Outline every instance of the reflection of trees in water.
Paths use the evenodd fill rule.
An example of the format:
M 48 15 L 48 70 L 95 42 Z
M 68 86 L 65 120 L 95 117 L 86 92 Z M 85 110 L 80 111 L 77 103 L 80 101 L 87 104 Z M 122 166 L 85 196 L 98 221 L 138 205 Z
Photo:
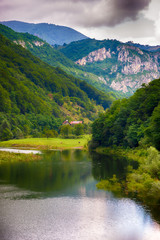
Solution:
M 120 156 L 99 154 L 95 152 L 90 152 L 90 153 L 92 160 L 92 173 L 95 179 L 99 181 L 104 179 L 108 179 L 113 177 L 114 174 L 116 174 L 116 176 L 120 178 L 124 178 L 126 174 L 127 170 L 127 165 L 128 167 L 129 161 L 128 162 L 127 158 L 123 157 Z
M 95 152 L 91 152 L 92 162 L 92 173 L 95 179 L 99 181 L 98 187 L 100 187 L 100 189 L 104 189 L 110 191 L 116 195 L 114 196 L 123 197 L 129 197 L 135 200 L 136 199 L 143 204 L 145 203 L 145 206 L 149 206 L 146 208 L 149 208 L 154 219 L 160 223 L 160 201 L 155 203 L 156 195 L 151 199 L 147 197 L 147 193 L 143 195 L 143 191 L 141 194 L 141 198 L 139 198 L 137 194 L 133 194 L 129 192 L 128 192 L 127 188 L 126 181 L 125 181 L 128 175 L 128 165 L 132 165 L 133 169 L 137 169 L 138 165 L 138 163 L 127 159 L 127 158 L 116 155 L 105 155 L 99 154 Z M 116 179 L 114 179 L 113 175 L 116 175 Z
M 15 184 L 17 186 L 28 190 L 40 192 L 48 192 L 61 191 L 67 187 L 71 187 L 80 182 L 85 180 L 91 173 L 91 168 L 89 163 L 88 165 L 88 157 L 86 153 L 79 150 L 73 151 L 69 150 L 67 151 L 48 151 L 44 156 L 43 161 L 38 161 L 10 163 L 6 163 L 0 166 L 0 178 L 6 181 L 11 184 Z M 86 164 L 81 164 L 84 162 Z

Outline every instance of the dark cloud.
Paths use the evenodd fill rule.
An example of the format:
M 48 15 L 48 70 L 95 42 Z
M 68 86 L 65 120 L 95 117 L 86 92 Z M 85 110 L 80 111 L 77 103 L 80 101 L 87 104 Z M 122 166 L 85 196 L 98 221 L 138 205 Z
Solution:
M 143 9 L 147 8 L 151 0 L 66 0 L 33 0 L 35 1 L 27 0 L 0 0 L 0 12 L 1 16 L 7 15 L 14 15 L 14 12 L 10 13 L 9 11 L 10 7 L 17 6 L 17 12 L 15 12 L 15 16 L 22 16 L 34 19 L 34 17 L 45 19 L 47 17 L 54 16 L 52 20 L 58 20 L 58 22 L 61 17 L 65 17 L 67 20 L 66 24 L 70 24 L 73 22 L 79 26 L 95 27 L 96 26 L 114 26 L 122 22 L 130 20 L 135 20 L 138 18 L 139 14 Z M 3 11 L 5 7 L 5 12 Z M 28 8 L 30 10 L 28 13 Z M 18 11 L 20 13 L 17 15 Z
M 146 38 L 150 39 L 160 37 L 160 32 L 159 28 L 160 22 L 160 15 L 159 17 L 160 7 L 159 0 L 11 0 L 0 0 L 0 21 L 16 20 L 35 23 L 44 22 L 68 26 L 73 28 L 87 35 L 98 39 L 109 38 L 129 39 L 128 38 Z
M 151 0 L 33 0 L 0 0 L 0 20 L 13 20 L 11 19 L 19 20 L 25 20 L 25 21 L 33 19 L 34 22 L 40 21 L 38 22 L 46 21 L 52 23 L 61 24 L 70 26 L 85 27 L 104 27 L 102 26 L 111 27 L 118 25 L 123 22 L 127 21 L 132 20 L 134 21 L 140 17 L 140 12 L 148 7 Z
M 113 15 L 114 13 L 116 18 L 115 23 L 118 23 L 124 21 L 126 19 L 130 19 L 134 20 L 138 18 L 139 12 L 147 8 L 149 5 L 151 1 L 152 0 L 113 0 Z
M 108 26 L 112 27 L 121 23 L 125 21 L 134 20 L 138 19 L 140 16 L 140 12 L 148 7 L 151 1 L 152 0 L 100 0 L 96 2 L 95 1 L 95 5 L 88 6 L 89 8 L 87 14 L 85 14 L 85 10 L 82 14 L 83 18 L 80 19 L 76 18 L 78 19 L 80 24 L 86 25 L 90 27 L 104 26 Z M 96 6 L 96 11 L 95 9 Z
M 119 9 L 123 9 L 129 11 L 138 11 L 143 9 L 148 6 L 151 1 L 152 0 L 115 0 L 113 1 L 115 6 L 115 7 Z

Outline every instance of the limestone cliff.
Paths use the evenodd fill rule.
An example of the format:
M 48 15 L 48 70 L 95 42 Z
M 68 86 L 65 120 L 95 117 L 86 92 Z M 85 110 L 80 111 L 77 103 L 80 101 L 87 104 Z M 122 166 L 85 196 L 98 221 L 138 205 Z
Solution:
M 125 93 L 132 93 L 144 83 L 147 84 L 152 80 L 160 77 L 160 52 L 152 52 L 144 51 L 137 47 L 124 44 L 119 44 L 114 51 L 110 48 L 106 48 L 104 47 L 97 50 L 91 52 L 86 56 L 82 58 L 77 60 L 76 63 L 84 67 L 88 70 L 97 74 L 98 76 L 97 81 L 103 82 L 106 86 L 110 87 L 115 90 L 121 91 Z
M 106 50 L 105 48 L 101 48 L 101 49 L 96 50 L 98 51 L 93 51 L 91 52 L 86 56 L 81 59 L 80 59 L 77 61 L 76 62 L 77 64 L 82 65 L 86 65 L 87 62 L 91 63 L 93 62 L 102 61 L 107 58 L 111 58 L 111 56 L 110 49 Z

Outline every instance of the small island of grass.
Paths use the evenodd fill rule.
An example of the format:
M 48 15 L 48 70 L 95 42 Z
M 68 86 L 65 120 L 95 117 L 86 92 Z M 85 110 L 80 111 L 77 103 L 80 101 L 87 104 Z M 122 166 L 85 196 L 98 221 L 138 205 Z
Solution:
M 82 137 L 73 139 L 59 138 L 34 138 L 18 139 L 14 139 L 0 142 L 0 147 L 12 147 L 30 149 L 46 150 L 53 149 L 70 149 L 79 148 L 81 149 L 86 147 L 88 142 L 90 139 L 90 135 L 83 135 Z

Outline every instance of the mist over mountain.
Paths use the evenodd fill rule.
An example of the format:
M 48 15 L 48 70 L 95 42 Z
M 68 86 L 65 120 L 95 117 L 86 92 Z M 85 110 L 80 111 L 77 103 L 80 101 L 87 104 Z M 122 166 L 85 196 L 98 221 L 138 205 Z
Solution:
M 14 31 L 19 32 L 23 32 L 23 33 L 27 32 L 31 34 L 39 37 L 47 42 L 52 45 L 56 44 L 58 45 L 62 45 L 65 43 L 67 44 L 71 42 L 88 38 L 88 37 L 73 29 L 68 27 L 56 25 L 55 24 L 41 23 L 37 24 L 29 23 L 18 21 L 3 21 L 5 22 L 0 22 L 0 23 L 9 27 L 13 29 Z

